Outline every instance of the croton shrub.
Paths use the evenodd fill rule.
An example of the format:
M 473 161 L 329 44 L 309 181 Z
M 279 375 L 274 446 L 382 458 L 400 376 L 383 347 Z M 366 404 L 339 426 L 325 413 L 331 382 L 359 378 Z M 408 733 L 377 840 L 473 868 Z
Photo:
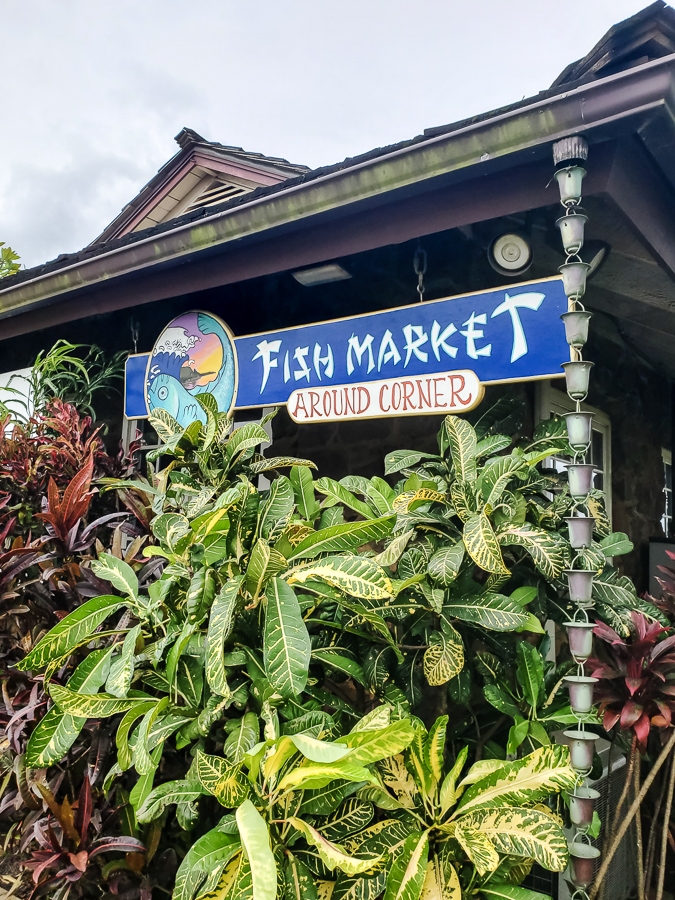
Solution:
M 151 897 L 155 890 L 172 892 L 176 900 L 213 898 L 376 900 L 542 897 L 522 885 L 533 863 L 558 872 L 567 865 L 563 797 L 576 783 L 565 748 L 552 742 L 550 733 L 575 720 L 559 686 L 571 663 L 549 661 L 544 622 L 570 618 L 561 574 L 572 559 L 563 520 L 573 504 L 558 474 L 540 470 L 545 458 L 568 449 L 560 422 L 544 423 L 526 443 L 498 433 L 495 416 L 485 415 L 476 427 L 455 416 L 443 420 L 436 455 L 403 449 L 386 456 L 383 477 L 316 478 L 310 460 L 263 456 L 266 421 L 237 428 L 201 394 L 206 421 L 183 430 L 163 411 L 152 419 L 163 442 L 146 474 L 99 475 L 97 496 L 120 497 L 133 513 L 120 529 L 116 520 L 86 523 L 93 463 L 90 455 L 61 496 L 56 485 L 45 492 L 42 541 L 16 550 L 58 554 L 57 565 L 72 564 L 67 612 L 46 634 L 30 633 L 6 657 L 4 774 L 0 812 L 7 826 L 7 844 L 25 855 L 38 895 Z M 630 628 L 630 612 L 643 602 L 607 563 L 627 541 L 611 533 L 596 496 L 597 539 L 580 563 L 598 571 L 598 612 L 616 630 Z M 61 589 L 41 557 L 16 558 L 9 549 L 10 604 L 34 590 Z M 64 531 L 64 505 L 78 514 Z

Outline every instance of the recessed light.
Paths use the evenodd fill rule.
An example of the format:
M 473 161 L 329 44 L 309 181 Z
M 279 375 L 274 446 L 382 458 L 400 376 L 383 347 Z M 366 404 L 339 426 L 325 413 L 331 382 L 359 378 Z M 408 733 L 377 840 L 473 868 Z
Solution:
M 349 279 L 353 276 L 339 265 L 335 264 L 326 265 L 297 271 L 291 273 L 296 281 L 305 286 L 312 286 Z

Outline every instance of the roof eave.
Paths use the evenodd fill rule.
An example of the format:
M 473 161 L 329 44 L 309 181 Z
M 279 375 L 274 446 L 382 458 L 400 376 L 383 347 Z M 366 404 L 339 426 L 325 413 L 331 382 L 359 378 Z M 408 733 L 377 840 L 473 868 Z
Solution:
M 553 142 L 571 134 L 586 133 L 590 140 L 606 139 L 624 123 L 635 129 L 661 111 L 660 142 L 664 141 L 663 128 L 670 129 L 670 139 L 675 145 L 675 55 L 531 103 L 462 127 L 300 183 L 260 196 L 204 218 L 114 249 L 0 290 L 0 319 L 62 300 L 76 292 L 156 267 L 177 264 L 200 253 L 221 249 L 235 241 L 239 243 L 290 225 L 305 224 L 314 217 L 338 213 L 361 203 L 378 202 L 394 191 L 428 188 L 432 180 L 445 176 L 461 177 L 475 166 L 488 166 L 511 156 L 522 158 L 523 153 L 542 155 Z

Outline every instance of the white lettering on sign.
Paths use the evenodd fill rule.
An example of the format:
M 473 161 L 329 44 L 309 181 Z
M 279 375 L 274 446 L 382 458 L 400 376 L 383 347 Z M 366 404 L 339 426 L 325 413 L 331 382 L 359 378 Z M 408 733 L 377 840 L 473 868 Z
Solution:
M 469 411 L 481 401 L 484 390 L 475 373 L 469 370 L 458 370 L 426 376 L 400 377 L 348 385 L 297 389 L 289 397 L 288 410 L 292 418 L 299 423 L 358 419 Z

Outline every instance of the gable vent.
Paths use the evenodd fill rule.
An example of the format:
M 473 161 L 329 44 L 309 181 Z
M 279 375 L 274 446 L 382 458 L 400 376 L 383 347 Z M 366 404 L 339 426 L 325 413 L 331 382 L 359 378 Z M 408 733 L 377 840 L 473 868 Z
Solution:
M 224 182 L 214 179 L 203 192 L 202 192 L 182 211 L 185 213 L 224 202 L 236 196 L 249 192 L 250 189 L 242 186 Z

